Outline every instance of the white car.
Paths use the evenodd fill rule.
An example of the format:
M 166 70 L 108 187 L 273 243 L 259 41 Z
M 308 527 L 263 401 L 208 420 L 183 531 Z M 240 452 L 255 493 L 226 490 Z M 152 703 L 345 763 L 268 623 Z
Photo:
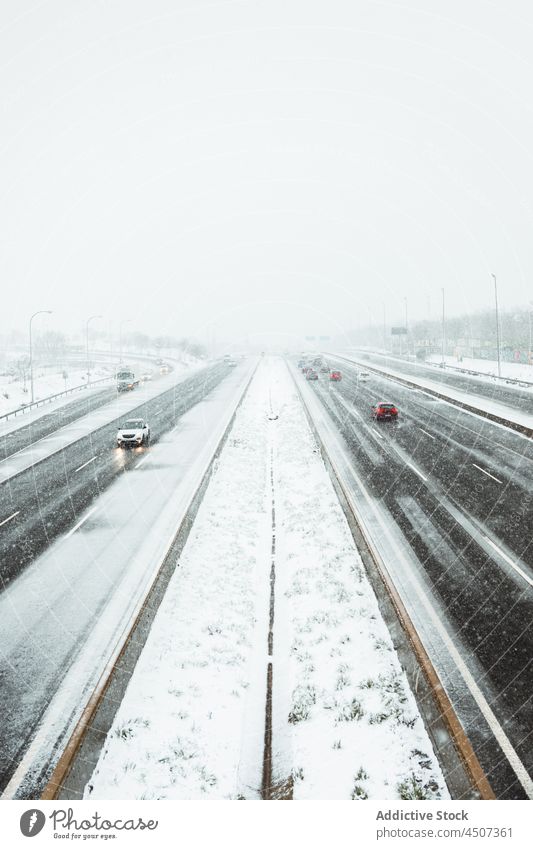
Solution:
M 118 448 L 131 447 L 147 446 L 150 442 L 150 428 L 147 422 L 142 419 L 131 419 L 122 423 L 118 431 L 116 440 Z

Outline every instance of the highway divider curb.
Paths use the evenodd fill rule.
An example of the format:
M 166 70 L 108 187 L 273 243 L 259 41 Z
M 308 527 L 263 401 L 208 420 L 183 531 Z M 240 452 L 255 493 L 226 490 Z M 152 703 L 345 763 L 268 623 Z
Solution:
M 461 401 L 436 390 L 429 388 L 410 380 L 396 375 L 384 369 L 356 361 L 350 359 L 339 354 L 331 355 L 343 360 L 351 366 L 386 377 L 408 388 L 417 390 L 456 406 L 466 411 L 518 432 L 532 439 L 533 435 L 533 428 L 528 427 L 519 423 Z

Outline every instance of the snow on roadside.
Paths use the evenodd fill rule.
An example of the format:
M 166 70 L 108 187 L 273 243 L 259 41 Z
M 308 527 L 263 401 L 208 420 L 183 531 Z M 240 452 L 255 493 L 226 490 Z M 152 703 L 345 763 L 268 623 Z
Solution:
M 384 377 L 407 379 L 420 389 L 438 393 L 443 403 L 452 403 L 457 402 L 461 405 L 466 404 L 474 409 L 465 411 L 470 415 L 476 416 L 482 413 L 488 413 L 519 425 L 529 430 L 533 428 L 533 414 L 522 411 L 520 401 L 521 393 L 531 391 L 512 385 L 506 385 L 506 389 L 511 388 L 516 392 L 516 400 L 512 402 L 498 400 L 497 390 L 492 397 L 481 395 L 474 389 L 458 389 L 447 383 L 443 384 L 440 380 L 441 375 L 439 370 L 424 365 L 414 374 L 402 371 L 401 364 L 398 360 L 396 365 L 393 369 L 386 365 L 377 366 Z M 477 375 L 471 379 L 494 382 L 494 378 L 487 375 Z M 508 425 L 492 421 L 492 426 L 508 428 Z M 355 366 L 359 364 L 359 360 L 351 359 Z M 522 434 L 523 438 L 529 439 L 528 435 Z M 468 375 L 463 376 L 470 379 Z
M 257 655 L 264 658 L 268 587 L 267 565 L 269 505 L 265 502 L 268 425 L 265 414 L 265 386 L 260 377 L 252 385 L 220 457 L 179 564 L 169 586 L 86 793 L 86 798 L 220 799 L 254 795 L 262 779 L 253 766 L 261 762 L 264 721 L 264 665 L 257 666 Z
M 66 380 L 63 376 L 63 370 L 47 373 L 43 370 L 35 369 L 34 382 L 34 396 L 35 400 L 43 399 L 66 390 L 83 385 L 87 377 L 87 370 L 83 368 L 68 368 Z M 5 375 L 0 375 L 0 415 L 12 412 L 23 404 L 29 404 L 31 399 L 29 389 L 29 377 L 28 379 L 25 393 L 22 381 Z M 92 381 L 113 377 L 113 368 L 103 365 L 98 365 L 93 367 L 91 374 Z
M 292 779 L 294 799 L 347 799 L 448 798 L 448 793 L 429 740 L 344 517 L 287 370 L 282 360 L 263 360 L 222 453 L 175 574 L 172 579 L 86 791 L 86 798 L 121 798 L 200 799 L 258 798 L 262 771 L 271 543 L 271 455 L 273 460 L 276 531 L 276 602 L 274 626 L 274 699 L 273 750 L 275 779 Z M 268 421 L 271 400 L 280 418 Z
M 283 604 L 278 606 L 275 632 L 274 697 L 286 701 L 282 690 L 293 691 L 287 711 L 277 711 L 277 737 L 292 737 L 292 770 L 294 799 L 350 799 L 449 798 L 446 786 L 416 704 L 390 638 L 343 513 L 286 367 L 280 363 L 276 369 L 272 394 L 279 414 L 274 468 L 277 526 L 277 558 L 276 597 L 284 596 Z
M 497 377 L 498 371 L 498 366 L 497 361 L 475 358 L 463 357 L 461 360 L 454 356 L 446 356 L 445 359 L 446 364 L 456 370 L 471 370 L 477 372 L 481 375 L 493 378 Z M 514 362 L 502 361 L 500 365 L 501 374 L 503 378 L 533 382 L 533 366 L 524 363 Z M 442 358 L 440 355 L 431 355 L 426 358 L 425 362 L 431 365 L 440 365 Z

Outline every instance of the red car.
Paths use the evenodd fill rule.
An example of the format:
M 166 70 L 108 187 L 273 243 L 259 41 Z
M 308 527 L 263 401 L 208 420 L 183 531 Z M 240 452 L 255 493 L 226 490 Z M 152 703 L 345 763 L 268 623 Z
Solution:
M 333 381 L 340 381 L 342 376 L 340 371 L 336 370 L 332 370 L 330 373 L 330 380 Z
M 380 402 L 371 408 L 372 412 L 372 418 L 376 420 L 397 420 L 399 413 L 397 407 L 391 403 Z

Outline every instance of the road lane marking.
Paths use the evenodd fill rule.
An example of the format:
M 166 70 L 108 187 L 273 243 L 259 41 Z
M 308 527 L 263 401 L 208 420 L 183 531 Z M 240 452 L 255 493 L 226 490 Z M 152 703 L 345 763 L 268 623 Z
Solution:
M 473 463 L 472 465 L 480 471 L 497 482 L 501 484 L 503 483 L 503 482 L 487 471 L 481 467 L 480 468 L 477 464 Z
M 65 535 L 64 539 L 69 537 L 84 524 L 84 522 L 99 508 L 94 507 L 87 513 L 85 517 L 81 520 Z
M 96 459 L 96 456 L 95 456 L 81 466 L 74 470 L 77 472 L 84 468 L 91 463 Z
M 0 526 L 4 525 L 15 517 L 21 512 L 19 511 L 17 511 L 5 519 L 1 522 L 0 521 Z
M 410 463 L 406 461 L 405 461 L 407 466 L 408 466 L 421 478 L 426 482 L 429 479 L 426 477 Z
M 147 455 L 141 459 L 135 466 L 134 468 L 139 468 L 148 458 L 149 460 L 149 455 Z
M 422 432 L 426 434 L 427 436 L 433 440 L 437 439 L 422 428 L 419 428 Z
M 493 549 L 497 552 L 500 557 L 504 560 L 528 583 L 533 587 L 533 581 L 521 568 L 496 545 L 488 536 L 484 535 L 485 539 Z

